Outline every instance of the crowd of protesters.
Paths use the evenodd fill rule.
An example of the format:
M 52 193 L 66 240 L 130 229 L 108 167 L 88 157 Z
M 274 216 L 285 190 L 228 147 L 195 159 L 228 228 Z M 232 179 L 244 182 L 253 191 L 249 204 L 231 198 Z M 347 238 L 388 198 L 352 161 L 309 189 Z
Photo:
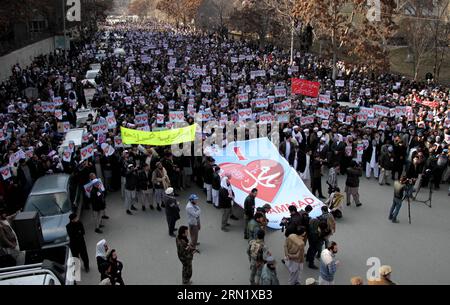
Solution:
M 72 45 L 70 52 L 56 51 L 48 55 L 37 57 L 29 67 L 13 66 L 11 78 L 0 85 L 0 165 L 2 176 L 0 183 L 0 206 L 9 214 L 21 209 L 35 181 L 41 176 L 58 173 L 67 173 L 75 176 L 81 188 L 99 177 L 105 186 L 86 194 L 83 189 L 85 207 L 92 207 L 97 216 L 95 232 L 102 233 L 102 219 L 108 218 L 105 214 L 105 194 L 120 191 L 124 201 L 124 213 L 131 215 L 140 208 L 161 211 L 165 207 L 170 236 L 175 236 L 175 223 L 179 216 L 176 199 L 180 190 L 190 188 L 193 182 L 206 190 L 208 203 L 224 209 L 221 229 L 226 232 L 229 218 L 236 218 L 232 211 L 234 195 L 226 175 L 220 177 L 220 170 L 209 156 L 187 156 L 175 157 L 167 146 L 125 145 L 120 141 L 120 126 L 147 131 L 159 130 L 175 126 L 169 115 L 173 111 L 181 111 L 187 124 L 194 124 L 194 115 L 201 114 L 202 121 L 254 121 L 260 124 L 260 117 L 268 116 L 279 125 L 280 154 L 288 160 L 315 195 L 322 199 L 326 198 L 322 186 L 322 177 L 327 175 L 329 211 L 335 217 L 343 216 L 341 210 L 343 197 L 337 184 L 337 174 L 347 175 L 345 187 L 347 205 L 351 204 L 351 196 L 357 206 L 361 206 L 358 190 L 360 175 L 376 178 L 374 183 L 389 184 L 403 176 L 418 180 L 420 185 L 438 188 L 449 179 L 450 113 L 448 107 L 450 90 L 431 81 L 417 82 L 392 74 L 376 74 L 357 64 L 338 63 L 337 81 L 332 79 L 332 67 L 330 61 L 312 54 L 296 53 L 292 64 L 286 52 L 271 45 L 262 49 L 255 43 L 171 28 L 150 22 L 105 27 Z M 293 284 L 297 283 L 299 266 L 303 261 L 299 237 L 288 237 L 286 249 Z M 264 227 L 265 213 L 245 208 L 246 224 L 244 237 L 261 242 L 265 236 L 255 229 L 255 221 Z M 291 77 L 320 82 L 320 98 L 291 94 Z M 265 261 L 269 266 L 263 270 L 254 253 L 258 246 L 254 244 L 248 255 L 253 265 L 251 282 L 255 284 L 255 277 L 267 278 L 274 270 L 273 258 L 267 254 Z M 61 147 L 67 129 L 85 127 L 82 144 L 65 155 Z M 307 258 L 311 267 L 315 268 L 313 260 L 322 247 L 308 225 L 290 232 L 298 236 L 307 235 L 311 250 Z M 97 62 L 101 64 L 93 98 L 90 102 L 84 91 L 91 85 L 83 78 L 90 65 Z M 192 242 L 188 249 L 196 250 L 200 220 L 195 218 L 197 211 L 193 194 L 190 209 L 189 226 Z M 77 125 L 77 109 L 94 108 L 98 114 Z M 178 245 L 185 262 L 192 259 L 187 252 L 187 234 L 179 232 Z M 337 249 L 337 244 L 323 240 L 329 253 L 322 252 L 323 260 L 329 262 Z M 80 150 L 93 143 L 92 157 L 85 158 Z M 325 270 L 321 268 L 322 281 L 332 283 Z M 204 138 L 215 133 L 217 128 L 196 135 Z M 94 128 L 101 123 L 109 127 L 102 133 Z M 125 54 L 115 54 L 115 48 L 124 48 Z M 38 94 L 31 97 L 29 88 L 36 88 Z M 103 49 L 105 58 L 96 57 Z M 243 118 L 241 110 L 250 110 Z M 189 265 L 183 273 L 190 274 Z M 302 119 L 311 116 L 312 121 Z M 183 277 L 183 283 L 191 279 Z M 322 222 L 314 224 L 317 229 Z

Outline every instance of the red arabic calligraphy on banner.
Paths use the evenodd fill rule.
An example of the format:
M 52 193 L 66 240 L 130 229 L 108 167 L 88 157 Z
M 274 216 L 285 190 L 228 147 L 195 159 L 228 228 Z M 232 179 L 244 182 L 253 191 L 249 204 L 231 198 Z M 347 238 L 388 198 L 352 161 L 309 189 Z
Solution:
M 307 96 L 314 97 L 318 97 L 319 94 L 320 84 L 319 82 L 315 82 L 301 79 L 297 78 L 293 78 L 291 79 L 291 83 L 292 89 L 291 87 L 292 94 L 301 94 Z

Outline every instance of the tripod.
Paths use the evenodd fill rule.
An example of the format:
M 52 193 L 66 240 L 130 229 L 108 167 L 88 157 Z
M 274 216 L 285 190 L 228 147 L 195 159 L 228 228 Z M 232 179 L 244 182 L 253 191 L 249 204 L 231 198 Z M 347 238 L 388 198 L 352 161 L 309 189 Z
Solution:
M 429 186 L 429 190 L 428 199 L 424 200 L 419 200 L 418 201 L 417 196 L 419 193 L 420 192 L 422 183 L 419 184 L 419 187 L 413 199 L 415 201 L 423 203 L 430 208 L 432 207 L 432 196 L 433 192 L 432 188 L 433 184 L 433 180 L 431 177 L 428 182 Z M 409 198 L 408 199 L 409 201 Z
M 405 198 L 407 199 L 408 209 L 409 224 L 411 224 L 411 212 L 410 201 L 410 197 Z

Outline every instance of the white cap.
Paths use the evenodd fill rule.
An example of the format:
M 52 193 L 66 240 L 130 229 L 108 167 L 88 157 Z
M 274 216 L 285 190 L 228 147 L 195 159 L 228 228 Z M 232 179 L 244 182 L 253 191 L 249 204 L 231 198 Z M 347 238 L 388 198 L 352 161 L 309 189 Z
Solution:
M 172 194 L 174 191 L 175 190 L 171 187 L 170 187 L 165 190 L 165 194 L 168 195 Z
M 392 269 L 391 266 L 387 265 L 384 265 L 380 267 L 379 271 L 380 275 L 385 276 L 391 273 L 392 273 Z

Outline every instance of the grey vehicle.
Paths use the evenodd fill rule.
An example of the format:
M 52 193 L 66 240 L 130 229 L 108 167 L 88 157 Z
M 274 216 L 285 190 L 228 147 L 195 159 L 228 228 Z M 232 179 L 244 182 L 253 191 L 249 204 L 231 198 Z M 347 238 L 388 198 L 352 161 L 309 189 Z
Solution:
M 69 216 L 72 211 L 80 210 L 80 192 L 75 177 L 65 174 L 55 174 L 41 177 L 35 183 L 24 207 L 24 211 L 35 211 L 39 214 L 44 242 L 43 249 L 57 247 L 68 244 L 68 239 L 66 227 L 69 221 Z

